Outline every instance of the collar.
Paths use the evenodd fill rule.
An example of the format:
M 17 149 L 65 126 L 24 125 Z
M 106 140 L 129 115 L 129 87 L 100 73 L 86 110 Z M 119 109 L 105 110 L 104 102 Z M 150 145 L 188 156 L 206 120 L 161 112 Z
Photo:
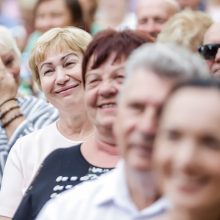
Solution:
M 100 190 L 95 199 L 95 205 L 100 206 L 114 205 L 131 213 L 133 213 L 139 215 L 143 215 L 151 217 L 161 214 L 166 211 L 168 207 L 168 203 L 166 199 L 162 198 L 158 200 L 151 205 L 140 211 L 136 208 L 135 204 L 132 201 L 130 197 L 125 175 L 124 168 L 124 162 L 122 159 L 117 165 L 115 169 L 111 171 L 107 174 L 102 177 L 99 178 L 101 182 L 100 189 Z

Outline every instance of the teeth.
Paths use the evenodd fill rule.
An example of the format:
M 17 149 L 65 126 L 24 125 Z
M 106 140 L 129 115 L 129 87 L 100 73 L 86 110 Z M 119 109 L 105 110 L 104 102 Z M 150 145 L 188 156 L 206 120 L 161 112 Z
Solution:
M 115 104 L 104 104 L 99 107 L 103 108 L 110 108 L 115 106 Z

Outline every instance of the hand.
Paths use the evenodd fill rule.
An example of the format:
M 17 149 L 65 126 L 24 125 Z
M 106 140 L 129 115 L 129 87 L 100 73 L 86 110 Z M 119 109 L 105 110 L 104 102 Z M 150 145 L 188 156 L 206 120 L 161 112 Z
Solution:
M 10 98 L 15 97 L 16 97 L 17 94 L 18 86 L 16 83 L 15 79 L 13 78 L 12 74 L 7 71 L 1 59 L 0 60 L 0 95 L 0 103 L 1 103 Z

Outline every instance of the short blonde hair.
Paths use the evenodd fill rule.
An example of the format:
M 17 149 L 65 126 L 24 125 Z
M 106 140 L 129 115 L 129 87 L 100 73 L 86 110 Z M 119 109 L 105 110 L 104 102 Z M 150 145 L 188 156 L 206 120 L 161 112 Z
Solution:
M 4 26 L 1 26 L 0 24 L 0 45 L 1 45 L 8 49 L 9 50 L 13 50 L 18 58 L 19 60 L 21 56 L 21 53 L 17 45 L 16 41 L 9 30 L 9 29 Z
M 61 52 L 66 49 L 68 49 L 84 54 L 85 51 L 88 45 L 92 39 L 91 35 L 85 31 L 79 28 L 73 27 L 66 27 L 64 28 L 53 28 L 46 32 L 39 38 L 34 47 L 31 53 L 29 60 L 29 65 L 33 75 L 34 80 L 35 79 L 39 86 L 41 86 L 40 82 L 39 73 L 37 65 L 41 62 L 43 62 L 46 58 L 48 51 Z
M 204 35 L 207 29 L 211 26 L 213 22 L 210 16 L 208 15 L 204 12 L 198 11 L 194 11 L 190 9 L 186 9 L 176 14 L 168 20 L 163 29 L 158 36 L 157 41 L 157 42 L 168 43 L 176 43 L 180 45 L 184 46 L 192 50 L 192 51 L 196 51 L 201 43 L 202 43 Z

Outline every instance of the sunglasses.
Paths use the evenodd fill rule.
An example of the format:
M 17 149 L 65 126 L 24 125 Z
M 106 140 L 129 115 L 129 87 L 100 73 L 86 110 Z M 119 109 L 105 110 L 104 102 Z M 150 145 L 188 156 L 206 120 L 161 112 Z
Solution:
M 219 48 L 220 48 L 220 44 L 208 44 L 204 45 L 201 45 L 198 49 L 198 51 L 203 58 L 207 60 L 214 60 Z

